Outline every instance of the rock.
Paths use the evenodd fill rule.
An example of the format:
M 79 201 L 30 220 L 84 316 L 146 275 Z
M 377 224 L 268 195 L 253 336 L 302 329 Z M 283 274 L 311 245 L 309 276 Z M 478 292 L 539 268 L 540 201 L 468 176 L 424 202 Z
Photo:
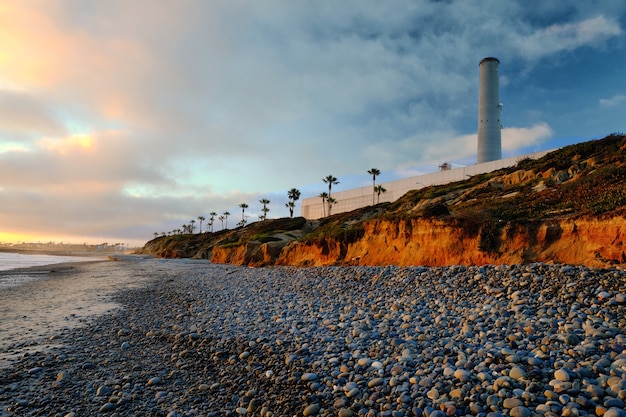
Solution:
M 435 400 L 439 398 L 439 392 L 435 387 L 427 392 L 427 397 L 432 400 Z
M 520 399 L 516 398 L 505 398 L 503 402 L 503 407 L 507 409 L 512 409 L 516 407 L 523 406 L 523 402 Z
M 112 402 L 107 402 L 99 408 L 99 412 L 103 413 L 108 412 L 114 411 L 116 407 L 115 404 L 111 403 Z
M 610 408 L 604 412 L 604 417 L 626 417 L 626 410 L 615 407 L 611 407 L 613 408 Z
M 509 377 L 510 377 L 515 380 L 519 380 L 524 378 L 526 377 L 526 373 L 521 367 L 515 366 L 514 365 L 509 372 Z
M 566 382 L 570 381 L 570 377 L 568 372 L 563 369 L 559 369 L 554 372 L 554 378 L 559 381 L 563 381 Z
M 318 379 L 318 375 L 315 373 L 305 373 L 301 376 L 301 380 L 304 381 L 314 381 Z
M 532 413 L 527 407 L 523 406 L 516 406 L 509 411 L 509 415 L 512 417 L 531 417 Z
M 471 374 L 467 371 L 462 369 L 458 369 L 454 371 L 454 377 L 461 381 L 462 382 L 467 382 L 471 380 Z
M 308 406 L 304 409 L 303 414 L 305 417 L 309 416 L 313 416 L 318 414 L 321 408 L 319 404 L 315 403 Z
M 147 385 L 150 386 L 158 385 L 162 383 L 162 379 L 159 377 L 153 377 L 148 380 Z
M 375 378 L 370 380 L 368 383 L 368 387 L 370 387 L 370 388 L 382 385 L 384 382 L 383 378 L 378 377 L 380 378 Z

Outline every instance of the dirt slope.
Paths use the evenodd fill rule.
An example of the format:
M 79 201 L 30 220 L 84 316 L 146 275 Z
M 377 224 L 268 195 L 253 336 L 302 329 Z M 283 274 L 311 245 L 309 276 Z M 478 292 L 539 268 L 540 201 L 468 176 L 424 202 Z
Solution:
M 165 257 L 193 257 L 210 259 L 214 262 L 256 266 L 275 265 L 446 265 L 505 264 L 539 262 L 553 262 L 600 266 L 625 263 L 624 240 L 626 234 L 626 136 L 613 133 L 604 139 L 572 145 L 551 153 L 538 160 L 522 160 L 517 166 L 474 177 L 464 181 L 412 191 L 393 203 L 386 203 L 336 215 L 312 223 L 302 218 L 269 220 L 255 223 L 243 228 L 211 234 L 164 236 L 148 242 L 140 252 Z

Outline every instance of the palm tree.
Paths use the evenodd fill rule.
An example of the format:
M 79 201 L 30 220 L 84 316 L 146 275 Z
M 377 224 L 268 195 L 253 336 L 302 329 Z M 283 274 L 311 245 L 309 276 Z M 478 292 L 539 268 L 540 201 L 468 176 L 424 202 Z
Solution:
M 218 214 L 215 212 L 211 212 L 210 215 L 211 216 L 210 219 L 211 233 L 213 232 L 213 228 L 215 217 Z
M 190 221 L 190 233 L 193 234 L 194 230 L 194 228 L 195 220 L 193 219 L 191 220 Z
M 328 196 L 326 201 L 329 202 L 329 208 L 328 212 L 329 216 L 330 214 L 331 209 L 329 200 L 331 197 L 331 193 L 332 185 L 340 184 L 336 177 L 332 175 L 327 175 L 324 179 L 323 177 L 323 182 L 328 184 Z
M 300 199 L 301 194 L 300 190 L 296 189 L 297 188 L 293 188 L 289 190 L 287 194 L 289 199 L 295 202 L 296 201 Z
M 376 176 L 379 176 L 380 174 L 380 170 L 376 168 L 373 168 L 367 171 L 367 172 L 372 175 L 373 183 L 373 188 L 374 192 L 372 196 L 372 206 L 374 203 L 374 195 L 376 192 L 376 185 L 375 180 L 376 182 Z
M 154 232 L 153 234 L 155 238 L 157 238 L 159 234 L 158 232 Z
M 263 218 L 264 221 L 267 217 L 267 213 L 270 211 L 267 207 L 267 206 L 270 202 L 271 201 L 266 198 L 264 198 L 258 201 L 263 205 L 263 207 L 261 211 L 265 214 L 262 216 Z
M 326 211 L 325 209 L 326 205 L 326 201 L 329 197 L 328 193 L 324 192 L 323 192 L 319 194 L 319 197 L 322 198 L 322 202 L 324 217 L 326 217 Z
M 336 202 L 336 201 L 333 197 L 329 197 L 327 198 L 328 208 L 328 216 L 332 215 L 331 214 L 331 211 L 332 207 Z
M 249 207 L 246 203 L 242 203 L 238 205 L 242 210 L 242 220 L 241 224 L 242 226 L 245 225 L 245 209 Z
M 202 233 L 202 223 L 205 219 L 205 217 L 203 216 L 199 216 L 198 218 L 199 222 L 200 220 L 199 233 Z
M 289 201 L 286 205 L 286 207 L 288 207 L 290 211 L 290 217 L 294 218 L 293 217 L 293 214 L 295 206 L 295 202 L 299 199 L 301 194 L 300 190 L 296 189 L 297 188 L 292 188 L 287 192 Z
M 378 196 L 378 200 L 377 203 L 381 202 L 380 201 L 380 195 L 381 193 L 385 193 L 387 190 L 381 185 L 379 185 L 374 187 L 374 191 L 377 195 Z
M 227 211 L 226 210 L 223 214 L 225 220 L 226 228 L 227 230 L 228 228 L 228 221 L 227 223 L 228 217 L 231 214 Z
M 333 175 L 329 175 L 324 178 L 323 177 L 323 182 L 328 184 L 328 197 L 331 197 L 331 193 L 332 185 L 336 185 L 340 183 L 339 182 L 336 177 L 333 176 Z

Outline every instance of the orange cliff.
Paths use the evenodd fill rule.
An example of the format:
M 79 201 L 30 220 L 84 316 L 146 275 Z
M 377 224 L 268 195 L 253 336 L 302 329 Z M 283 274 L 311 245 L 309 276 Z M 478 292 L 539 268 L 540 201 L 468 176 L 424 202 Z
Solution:
M 508 264 L 537 262 L 579 264 L 588 266 L 603 267 L 626 262 L 623 239 L 626 235 L 626 219 L 622 215 L 610 218 L 599 218 L 593 217 L 561 220 L 517 222 L 494 227 L 492 234 L 480 227 L 455 224 L 437 219 L 375 220 L 363 222 L 362 236 L 353 241 L 322 236 L 314 241 L 271 242 L 263 244 L 251 243 L 234 247 L 214 247 L 211 258 L 212 262 L 256 266 L 279 265 L 310 266 L 345 265 L 364 265 L 371 266 L 394 265 L 402 266 L 415 265 L 434 266 L 457 265 Z M 489 241 L 489 235 L 496 236 Z
M 256 240 L 224 244 L 218 241 L 204 245 L 198 241 L 206 237 L 194 234 L 194 239 L 164 239 L 148 242 L 141 252 L 164 258 L 188 257 L 208 259 L 215 263 L 256 266 L 286 265 L 301 266 L 353 265 L 372 266 L 395 265 L 402 266 L 417 265 L 432 266 L 530 263 L 535 262 L 578 264 L 593 267 L 602 267 L 626 263 L 624 243 L 626 236 L 626 208 L 608 215 L 572 217 L 544 220 L 528 220 L 480 223 L 464 218 L 454 220 L 438 218 L 372 219 L 363 221 L 355 231 L 337 236 L 322 234 L 318 237 L 306 239 L 285 239 L 263 243 Z
M 383 203 L 315 220 L 300 218 L 270 219 L 240 228 L 208 234 L 163 236 L 149 241 L 140 252 L 162 257 L 189 257 L 209 259 L 216 263 L 257 266 L 278 265 L 312 266 L 335 265 L 415 265 L 434 266 L 457 265 L 508 264 L 539 262 L 575 264 L 598 267 L 626 264 L 624 241 L 626 234 L 626 134 L 612 134 L 603 139 L 571 145 L 552 152 L 536 160 L 522 159 L 515 166 L 471 177 L 465 180 L 411 191 L 392 203 Z

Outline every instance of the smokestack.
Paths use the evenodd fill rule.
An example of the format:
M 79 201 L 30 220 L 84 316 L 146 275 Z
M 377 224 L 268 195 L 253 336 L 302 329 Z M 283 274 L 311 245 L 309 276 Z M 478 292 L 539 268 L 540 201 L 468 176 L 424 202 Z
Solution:
M 492 57 L 482 59 L 479 65 L 480 77 L 478 115 L 478 138 L 477 163 L 487 162 L 502 159 L 501 144 L 501 129 L 502 129 L 500 117 L 502 105 L 500 102 L 499 87 L 499 59 Z

